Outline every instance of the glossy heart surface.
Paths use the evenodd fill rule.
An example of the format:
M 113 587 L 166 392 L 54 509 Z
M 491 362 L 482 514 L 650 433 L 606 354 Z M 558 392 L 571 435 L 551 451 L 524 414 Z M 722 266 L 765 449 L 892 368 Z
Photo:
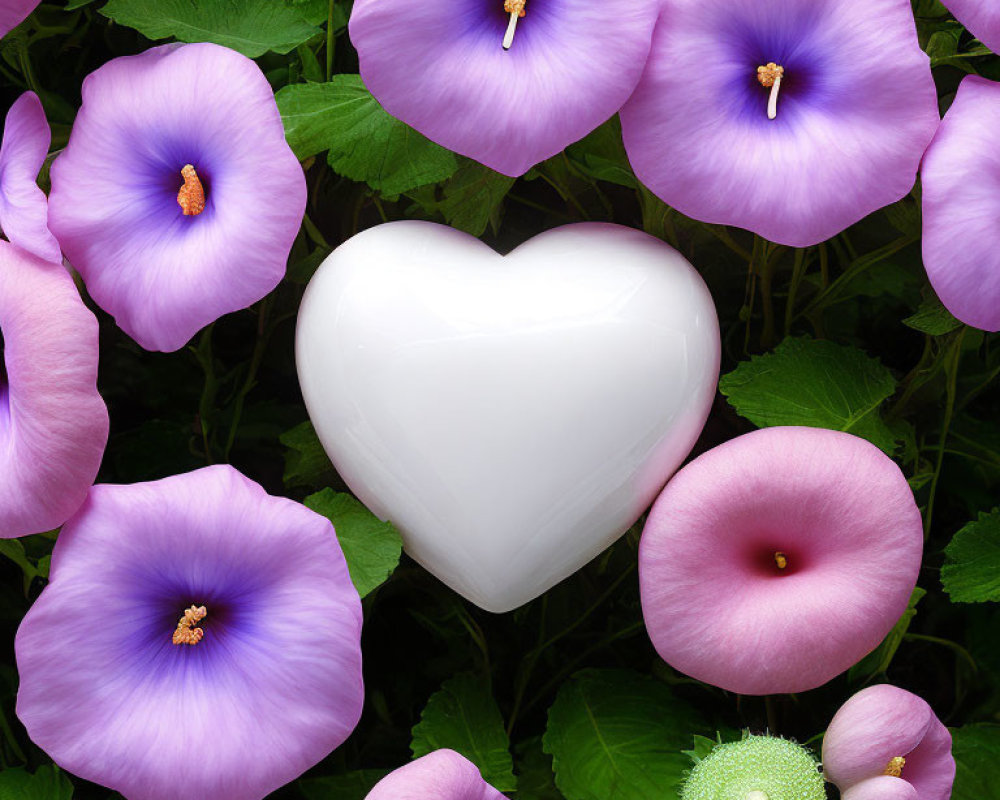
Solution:
M 589 562 L 636 521 L 691 450 L 706 420 L 716 390 L 720 353 L 719 327 L 712 298 L 696 270 L 670 246 L 637 230 L 604 223 L 579 223 L 544 232 L 503 257 L 470 235 L 428 222 L 402 221 L 374 227 L 348 240 L 326 259 L 310 282 L 299 313 L 296 347 L 298 372 L 306 406 L 324 448 L 349 487 L 371 510 L 399 527 L 408 554 L 460 594 L 488 611 L 505 612 L 526 603 Z

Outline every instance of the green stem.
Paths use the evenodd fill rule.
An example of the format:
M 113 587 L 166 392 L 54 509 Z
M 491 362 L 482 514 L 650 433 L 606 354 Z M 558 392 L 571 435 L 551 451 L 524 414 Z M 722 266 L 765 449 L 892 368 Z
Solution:
M 20 762 L 25 763 L 27 762 L 26 756 L 22 749 L 19 745 L 7 719 L 6 714 L 0 711 L 0 727 L 2 727 L 4 736 L 15 756 Z
M 788 298 L 787 297 L 784 319 L 784 336 L 790 336 L 792 324 L 794 317 L 794 310 L 797 293 L 802 280 L 806 272 L 806 267 L 807 263 L 806 256 L 807 250 L 798 247 L 795 252 L 792 275 L 790 280 Z
M 224 460 L 228 462 L 235 442 L 243 414 L 246 398 L 256 384 L 256 379 L 265 350 L 270 337 L 270 330 L 267 325 L 267 321 L 273 302 L 273 295 L 268 295 L 259 306 L 257 333 L 255 345 L 247 375 L 236 397 L 234 412 L 228 435 L 224 452 Z
M 945 368 L 947 377 L 946 404 L 935 469 L 933 474 L 925 519 L 924 538 L 929 538 L 930 534 L 937 488 L 941 473 L 948 435 L 954 413 L 957 388 L 957 378 L 961 356 L 961 347 L 967 328 L 963 326 L 954 339 L 948 359 L 945 364 Z
M 329 82 L 333 74 L 333 65 L 335 50 L 335 41 L 333 20 L 335 0 L 329 0 L 328 11 L 327 29 L 326 50 L 326 81 Z

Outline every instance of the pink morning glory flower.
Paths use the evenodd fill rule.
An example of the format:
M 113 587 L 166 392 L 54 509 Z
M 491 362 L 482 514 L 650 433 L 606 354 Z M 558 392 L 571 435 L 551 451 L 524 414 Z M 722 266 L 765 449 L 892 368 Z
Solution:
M 1000 127 L 1000 84 L 975 76 L 968 76 L 962 81 L 957 95 L 926 154 L 921 168 L 923 215 L 923 259 L 928 276 L 937 294 L 952 314 L 966 324 L 989 331 L 1000 331 L 1000 206 L 1000 157 L 997 150 L 997 131 Z
M 61 264 L 45 261 L 7 242 L 0 241 L 0 477 L 0 538 L 10 538 L 51 530 L 65 522 L 83 503 L 99 469 L 107 441 L 109 426 L 108 411 L 96 387 L 99 353 L 98 322 L 82 301 L 71 277 Z
M 659 8 L 659 0 L 603 0 L 594 4 L 571 0 L 458 0 L 444 5 L 403 0 L 355 0 L 349 32 L 360 59 L 360 71 L 365 84 L 385 110 L 439 144 L 474 159 L 502 173 L 515 177 L 581 138 L 615 114 L 633 91 L 643 70 Z
M 301 774 L 341 744 L 357 724 L 363 703 L 360 639 L 361 605 L 330 522 L 290 499 L 274 497 L 229 466 L 216 466 L 150 483 L 94 486 L 82 510 L 65 525 L 54 548 L 50 581 L 21 624 L 14 643 L 20 679 L 16 711 L 31 737 L 59 766 L 83 778 L 110 787 L 131 800 L 176 800 L 181 797 L 220 800 L 258 800 Z
M 477 767 L 458 753 L 447 749 L 440 749 L 420 758 L 396 770 L 381 780 L 367 796 L 366 800 L 464 800 L 505 800 L 505 796 L 484 781 Z
M 71 264 L 80 272 L 94 301 L 114 316 L 121 328 L 147 349 L 171 351 L 182 347 L 198 330 L 225 314 L 250 306 L 274 289 L 284 275 L 287 258 L 305 212 L 306 188 L 303 172 L 287 143 L 271 88 L 255 62 L 233 51 L 213 44 L 159 46 L 137 56 L 115 58 L 84 79 L 83 102 L 66 149 L 52 164 L 49 223 Z
M 40 0 L 0 0 L 0 37 L 4 36 L 11 30 L 24 21 L 33 10 L 39 4 Z
M 942 4 L 977 38 L 985 45 L 995 52 L 1000 52 L 1000 6 L 993 0 L 942 0 Z
M 867 688 L 852 696 L 838 711 L 831 722 L 824 739 L 822 758 L 826 778 L 839 787 L 843 800 L 949 800 L 956 769 L 951 751 L 952 737 L 925 700 L 911 693 L 890 685 L 884 684 Z
M 875 210 L 905 196 L 913 186 L 920 159 L 939 122 L 937 95 L 926 54 L 919 47 L 910 0 L 665 0 L 645 73 L 621 114 L 625 147 L 638 178 L 664 201 L 686 215 L 702 221 L 743 227 L 785 245 L 806 246 L 826 240 Z
M 7 113 L 0 150 L 0 228 L 9 241 L 47 261 L 61 262 L 60 247 L 47 226 L 47 200 L 36 180 L 40 169 L 47 155 L 51 139 L 50 131 L 40 100 L 33 92 L 26 92 L 17 99 Z
M 906 608 L 918 575 L 923 545 L 921 517 L 906 480 L 895 463 L 869 442 L 843 432 L 800 427 L 771 427 L 740 436 L 705 453 L 679 471 L 654 504 L 642 534 L 638 561 L 643 615 L 652 643 L 665 661 L 683 673 L 734 692 L 756 695 L 805 691 L 821 685 L 858 661 L 879 644 Z

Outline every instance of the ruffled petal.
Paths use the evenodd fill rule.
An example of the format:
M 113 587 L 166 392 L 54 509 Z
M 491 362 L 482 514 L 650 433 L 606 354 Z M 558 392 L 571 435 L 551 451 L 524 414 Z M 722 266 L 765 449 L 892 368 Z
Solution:
M 0 37 L 4 36 L 11 30 L 24 21 L 33 10 L 39 4 L 40 0 L 3 0 L 0 3 Z
M 642 73 L 659 7 L 658 0 L 604 0 L 599 3 L 581 3 L 574 0 L 529 0 L 510 51 L 501 48 L 509 18 L 502 0 L 459 0 L 445 5 L 397 0 L 356 0 L 350 22 L 350 37 L 359 54 L 361 75 L 367 87 L 387 111 L 441 145 L 475 159 L 504 174 L 516 176 L 575 142 L 615 114 L 628 98 Z
M 329 520 L 288 499 L 273 497 L 229 466 L 217 466 L 147 484 L 94 487 L 83 509 L 63 529 L 53 554 L 51 582 L 25 617 L 15 642 L 21 680 L 16 711 L 33 739 L 57 764 L 80 777 L 111 787 L 132 800 L 174 800 L 183 796 L 220 800 L 259 800 L 321 760 L 348 736 L 360 716 L 363 697 L 360 642 L 361 607 Z M 193 646 L 172 644 L 171 636 L 185 607 L 205 604 L 204 639 Z
M 245 308 L 268 294 L 280 281 L 305 209 L 306 189 L 303 171 L 285 141 L 282 124 L 269 84 L 253 61 L 229 49 L 210 44 L 158 47 L 138 56 L 113 59 L 84 81 L 83 102 L 66 149 L 53 164 L 49 222 L 74 267 L 81 273 L 93 298 L 144 348 L 169 351 L 179 349 L 200 329 L 226 313 Z M 194 165 L 206 191 L 206 209 L 197 216 L 184 216 L 176 198 L 182 183 L 180 171 L 187 164 Z
M 898 757 L 906 757 L 921 743 L 935 718 L 930 706 L 922 698 L 886 683 L 865 689 L 852 696 L 838 711 L 831 722 L 824 738 L 822 760 L 827 779 L 844 791 L 860 781 L 883 775 L 891 759 Z M 903 777 L 909 777 L 911 766 L 908 758 Z
M 662 658 L 681 672 L 731 691 L 753 695 L 804 691 L 819 686 L 845 670 L 877 646 L 906 608 L 919 571 L 923 544 L 921 516 L 899 467 L 869 442 L 846 433 L 820 429 L 772 427 L 746 434 L 701 455 L 678 473 L 656 501 L 646 523 L 640 544 L 639 571 L 643 614 L 650 638 Z M 778 568 L 777 553 L 785 558 L 785 569 Z
M 47 155 L 51 140 L 51 134 L 40 100 L 33 92 L 26 92 L 11 106 L 6 117 L 0 154 L 0 228 L 11 242 L 47 261 L 61 262 L 61 252 L 58 242 L 49 230 L 47 222 L 47 199 L 35 180 Z
M 923 216 L 923 257 L 928 276 L 937 294 L 952 314 L 965 323 L 989 331 L 1000 331 L 1000 206 L 1000 151 L 997 147 L 997 132 L 1000 128 L 1000 84 L 975 76 L 968 76 L 963 80 L 956 97 L 927 152 L 921 168 Z
M 9 538 L 56 529 L 82 505 L 99 469 L 107 441 L 109 426 L 108 411 L 96 387 L 99 353 L 98 322 L 84 305 L 72 279 L 61 264 L 46 262 L 6 242 L 0 241 L 0 329 L 3 339 L 0 374 L 0 510 L 0 537 Z
M 1000 53 L 1000 6 L 989 0 L 942 0 L 942 4 L 975 36 L 984 44 L 996 53 Z
M 504 800 L 504 796 L 483 780 L 477 767 L 458 753 L 447 749 L 435 751 L 396 770 L 379 782 L 367 796 L 366 800 L 448 800 Z
M 912 188 L 921 156 L 938 124 L 937 96 L 928 61 L 918 44 L 910 3 L 906 0 L 768 0 L 666 0 L 644 75 L 621 115 L 625 146 L 637 177 L 668 204 L 700 221 L 744 227 L 783 245 L 808 246 L 829 238 L 873 211 L 906 195 Z M 766 118 L 769 92 L 756 79 L 757 67 L 773 61 L 785 67 L 776 120 Z
M 903 778 L 917 789 L 920 800 L 949 800 L 956 772 L 956 766 L 952 751 L 952 735 L 935 715 L 931 720 L 926 733 L 919 745 L 906 756 L 906 764 L 903 771 Z

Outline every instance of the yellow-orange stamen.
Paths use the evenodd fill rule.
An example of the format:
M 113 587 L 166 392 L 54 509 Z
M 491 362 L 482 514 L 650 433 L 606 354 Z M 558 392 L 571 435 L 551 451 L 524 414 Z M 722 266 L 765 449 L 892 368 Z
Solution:
M 774 560 L 776 565 L 779 570 L 784 570 L 788 565 L 788 561 L 787 557 L 785 553 L 781 551 L 776 551 L 774 554 Z
M 177 195 L 177 201 L 185 216 L 197 216 L 205 210 L 205 195 L 203 186 L 193 165 L 187 163 L 180 172 L 184 182 Z
M 883 774 L 887 776 L 897 777 L 901 777 L 902 771 L 907 759 L 901 756 L 891 758 L 885 769 Z
M 525 17 L 526 13 L 526 0 L 504 0 L 504 12 L 510 14 L 510 18 L 507 30 L 503 40 L 503 46 L 504 50 L 509 50 L 512 45 L 517 25 L 519 19 Z
M 207 616 L 207 610 L 205 606 L 192 606 L 185 610 L 172 637 L 173 645 L 197 645 L 204 636 L 204 630 L 194 626 Z
M 774 62 L 769 62 L 767 65 L 757 67 L 757 78 L 761 85 L 771 89 L 767 108 L 768 118 L 774 120 L 777 115 L 777 102 L 782 79 L 784 75 L 784 67 L 779 65 Z

